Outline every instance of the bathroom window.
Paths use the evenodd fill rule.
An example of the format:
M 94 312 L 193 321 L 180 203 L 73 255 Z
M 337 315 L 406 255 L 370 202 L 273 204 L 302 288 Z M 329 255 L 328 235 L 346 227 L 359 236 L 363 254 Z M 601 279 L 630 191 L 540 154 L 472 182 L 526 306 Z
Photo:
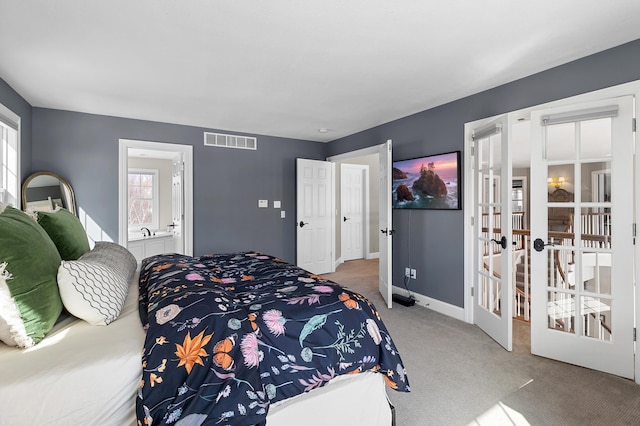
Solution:
M 132 231 L 137 231 L 144 226 L 153 230 L 158 229 L 158 170 L 152 169 L 129 169 L 128 174 L 128 217 L 129 229 Z

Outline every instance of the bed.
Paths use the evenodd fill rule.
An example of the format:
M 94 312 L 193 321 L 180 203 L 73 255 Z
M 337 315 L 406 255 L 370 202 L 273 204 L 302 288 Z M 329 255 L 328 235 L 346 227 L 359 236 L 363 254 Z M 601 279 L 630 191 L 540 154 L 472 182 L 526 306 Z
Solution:
M 182 419 L 189 424 L 222 424 L 245 425 L 264 424 L 271 406 L 322 387 L 336 378 L 374 372 L 373 381 L 381 379 L 392 389 L 410 391 L 405 370 L 395 345 L 374 307 L 366 298 L 341 286 L 274 257 L 256 252 L 229 253 L 195 258 L 176 254 L 148 257 L 142 263 L 140 273 L 140 316 L 147 332 L 143 357 L 143 378 L 137 401 L 137 416 L 151 424 L 172 424 Z M 306 415 L 335 410 L 331 405 L 322 405 Z M 378 410 L 389 412 L 389 404 L 384 400 Z M 352 405 L 348 408 L 358 412 L 362 406 Z M 365 404 L 364 412 L 371 412 L 370 404 Z
M 176 425 L 225 424 L 312 425 L 337 424 L 392 425 L 393 417 L 386 390 L 410 391 L 401 359 L 374 307 L 362 296 L 276 258 L 256 252 L 210 255 L 197 258 L 173 254 L 150 257 L 138 265 L 130 252 L 115 243 L 101 242 L 90 248 L 76 218 L 58 211 L 39 214 L 35 220 L 14 209 L 0 205 L 0 341 L 0 373 L 0 425 Z M 19 303 L 30 296 L 29 310 Z

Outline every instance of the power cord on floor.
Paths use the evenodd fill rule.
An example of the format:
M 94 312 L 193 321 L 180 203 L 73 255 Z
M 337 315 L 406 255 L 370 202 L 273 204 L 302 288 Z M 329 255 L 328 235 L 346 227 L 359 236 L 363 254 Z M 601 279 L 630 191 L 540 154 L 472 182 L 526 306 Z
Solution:
M 413 210 L 409 209 L 408 220 L 408 251 L 408 266 L 411 271 L 411 214 Z M 405 273 L 403 282 L 409 298 L 415 301 L 415 298 L 410 290 L 408 286 L 410 277 Z

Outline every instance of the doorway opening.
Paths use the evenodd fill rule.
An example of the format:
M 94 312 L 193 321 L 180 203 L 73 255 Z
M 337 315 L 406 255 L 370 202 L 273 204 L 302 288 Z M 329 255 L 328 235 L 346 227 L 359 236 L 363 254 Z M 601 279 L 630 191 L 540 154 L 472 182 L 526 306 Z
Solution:
M 327 159 L 331 162 L 336 163 L 336 208 L 337 212 L 335 225 L 336 237 L 335 258 L 336 268 L 345 261 L 361 259 L 377 259 L 379 255 L 378 229 L 380 188 L 379 179 L 379 155 L 377 149 L 372 150 L 366 149 L 347 153 Z M 360 233 L 354 236 L 355 232 L 348 233 L 344 225 L 352 223 L 356 220 L 351 215 L 361 215 L 360 222 Z M 361 174 L 361 194 L 354 193 L 344 194 L 345 187 L 350 190 L 358 186 L 353 184 L 353 178 L 358 175 L 358 169 Z M 362 210 L 357 212 L 358 204 Z M 354 251 L 362 254 L 353 255 Z M 358 252 L 357 243 L 360 247 Z M 350 184 L 347 179 L 352 181 Z M 358 239 L 355 243 L 354 238 Z
M 139 262 L 144 258 L 156 254 L 174 252 L 189 255 L 193 255 L 193 164 L 192 147 L 184 145 L 121 139 L 119 155 L 119 243 L 129 249 Z
M 369 245 L 374 241 L 378 242 L 377 254 L 378 260 L 378 288 L 388 308 L 392 307 L 392 294 L 393 286 L 391 280 L 391 263 L 393 226 L 391 212 L 391 166 L 392 142 L 390 138 L 383 144 L 327 158 L 331 163 L 355 161 L 355 158 L 371 156 L 371 162 L 377 157 L 378 162 L 369 167 L 370 171 L 379 172 L 378 179 L 373 179 L 370 172 L 369 181 L 370 192 L 373 180 L 378 185 L 378 203 L 369 203 L 377 205 L 377 221 L 373 220 L 374 225 L 370 226 L 371 238 L 369 238 Z M 338 262 L 341 258 L 337 255 L 338 249 L 334 245 L 334 261 Z M 369 208 L 369 222 L 374 215 L 375 207 Z M 370 249 L 368 256 L 372 258 L 377 255 Z M 341 216 L 336 214 L 334 219 L 338 221 Z M 334 223 L 334 234 L 336 228 Z

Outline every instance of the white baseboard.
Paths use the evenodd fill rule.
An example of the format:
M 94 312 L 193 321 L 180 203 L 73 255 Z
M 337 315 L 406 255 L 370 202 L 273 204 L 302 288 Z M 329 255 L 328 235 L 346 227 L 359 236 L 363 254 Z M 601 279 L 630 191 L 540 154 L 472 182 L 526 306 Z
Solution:
M 375 259 L 379 258 L 379 252 L 374 252 L 376 253 L 367 253 L 365 258 L 368 259 Z
M 418 293 L 412 292 L 412 294 L 416 301 L 416 304 L 462 321 L 465 321 L 464 309 L 460 307 L 425 296 Z M 408 295 L 407 290 L 393 285 L 393 293 Z
M 344 263 L 341 257 L 337 259 L 336 258 L 334 265 L 334 271 L 336 271 L 339 266 L 343 263 Z

